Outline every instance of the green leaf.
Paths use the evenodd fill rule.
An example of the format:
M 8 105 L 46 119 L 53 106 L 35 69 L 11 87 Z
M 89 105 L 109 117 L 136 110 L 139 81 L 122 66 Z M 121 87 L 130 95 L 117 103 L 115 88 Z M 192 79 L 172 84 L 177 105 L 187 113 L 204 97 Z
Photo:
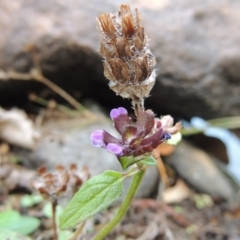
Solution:
M 73 233 L 72 232 L 67 230 L 62 230 L 64 231 L 60 231 L 58 235 L 59 240 L 64 240 L 69 239 L 72 235 Z
M 21 216 L 17 211 L 16 211 L 11 210 L 7 211 L 0 213 L 0 231 L 3 230 L 12 230 L 22 234 L 29 234 L 35 231 L 40 225 L 40 220 L 36 218 L 32 217 L 25 216 Z
M 3 240 L 31 240 L 31 238 L 27 236 L 22 235 L 17 232 L 9 230 L 1 230 L 0 233 L 0 239 Z
M 17 163 L 21 162 L 22 159 L 18 156 L 16 155 L 14 155 L 10 157 L 9 161 L 12 163 Z
M 195 194 L 193 198 L 193 199 L 195 202 L 196 206 L 198 209 L 202 209 L 206 207 L 211 207 L 213 204 L 212 198 L 209 195 L 205 194 Z
M 74 196 L 68 204 L 60 217 L 60 227 L 63 228 L 73 227 L 83 221 L 108 207 L 120 197 L 123 191 L 123 178 L 121 173 L 113 171 L 106 171 L 102 174 L 94 177 L 85 182 L 80 189 Z
M 20 203 L 22 207 L 32 207 L 33 205 L 41 203 L 43 201 L 43 197 L 40 195 L 25 195 L 21 198 Z
M 125 170 L 130 166 L 136 163 L 136 159 L 132 156 L 126 156 L 122 157 L 119 157 L 119 161 L 121 165 L 123 170 Z
M 146 158 L 142 160 L 141 159 L 141 163 L 146 164 L 144 165 L 152 166 L 157 164 L 155 158 L 152 156 L 150 156 Z
M 120 157 L 118 158 L 123 170 L 125 170 L 130 166 L 142 160 L 144 160 L 150 156 L 146 156 L 142 155 L 137 157 L 135 157 L 131 155 L 129 156 Z
M 140 161 L 142 162 L 140 163 L 143 163 L 147 165 L 156 165 L 156 161 L 155 160 L 151 155 L 149 157 L 149 154 L 144 154 L 146 155 L 140 155 L 142 156 L 135 157 L 131 155 L 129 156 L 119 157 L 119 161 L 121 165 L 123 170 L 125 170 L 130 166 Z

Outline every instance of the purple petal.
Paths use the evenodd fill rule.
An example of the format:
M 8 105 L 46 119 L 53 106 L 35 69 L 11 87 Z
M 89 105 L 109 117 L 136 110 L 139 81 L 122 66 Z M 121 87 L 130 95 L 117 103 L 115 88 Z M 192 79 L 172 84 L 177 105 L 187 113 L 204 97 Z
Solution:
M 114 126 L 118 132 L 122 135 L 124 131 L 125 126 L 130 125 L 131 123 L 130 119 L 128 115 L 128 113 L 126 109 L 122 107 L 117 108 L 119 109 L 112 109 L 110 113 L 110 116 L 111 118 L 114 122 Z
M 96 147 L 104 147 L 106 146 L 103 140 L 103 136 L 104 132 L 103 130 L 97 130 L 95 131 L 91 134 L 90 139 L 92 140 L 92 144 Z
M 112 109 L 110 113 L 110 116 L 112 120 L 113 120 L 119 116 L 120 114 L 118 110 L 119 109 Z
M 118 110 L 120 114 L 124 114 L 127 115 L 128 113 L 126 109 L 122 107 L 119 107 Z
M 120 145 L 113 143 L 109 143 L 106 148 L 108 152 L 112 153 L 116 155 L 122 155 L 123 153 L 123 149 Z
M 113 120 L 119 117 L 119 115 L 128 115 L 128 113 L 126 109 L 122 107 L 119 107 L 117 110 L 116 108 L 111 110 L 110 115 L 111 119 Z

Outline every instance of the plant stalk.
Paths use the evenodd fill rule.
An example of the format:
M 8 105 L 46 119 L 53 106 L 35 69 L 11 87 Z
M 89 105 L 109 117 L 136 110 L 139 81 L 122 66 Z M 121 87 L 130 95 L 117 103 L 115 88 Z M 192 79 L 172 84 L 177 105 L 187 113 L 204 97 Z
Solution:
M 95 240 L 103 240 L 115 227 L 122 219 L 125 215 L 134 197 L 141 182 L 143 177 L 146 170 L 145 168 L 141 168 L 138 173 L 135 174 L 132 181 L 127 194 L 122 204 L 114 218 L 100 230 L 100 232 L 92 239 Z
M 56 221 L 56 214 L 57 200 L 53 200 L 52 203 L 52 213 L 53 229 L 53 240 L 58 240 L 57 226 Z

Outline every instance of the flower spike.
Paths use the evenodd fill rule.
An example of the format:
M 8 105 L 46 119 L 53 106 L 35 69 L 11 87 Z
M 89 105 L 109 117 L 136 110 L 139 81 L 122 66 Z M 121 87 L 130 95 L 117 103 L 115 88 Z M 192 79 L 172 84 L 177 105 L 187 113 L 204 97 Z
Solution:
M 171 133 L 172 133 L 179 129 L 179 122 L 173 127 L 173 119 L 169 116 L 165 116 L 160 119 L 154 117 L 153 111 L 140 111 L 136 122 L 132 122 L 125 108 L 120 107 L 120 108 L 111 109 L 110 116 L 114 122 L 114 126 L 119 133 L 121 138 L 116 138 L 107 132 L 103 130 L 98 130 L 92 133 L 91 136 L 92 144 L 97 147 L 101 147 L 105 149 L 109 152 L 117 156 L 120 162 L 123 157 L 126 161 L 126 158 L 130 157 L 131 159 L 136 158 L 136 162 L 137 161 L 141 160 L 141 155 L 143 159 L 143 157 L 150 156 L 155 148 L 164 141 L 165 141 L 171 138 Z M 134 164 L 135 162 L 131 160 L 131 164 Z

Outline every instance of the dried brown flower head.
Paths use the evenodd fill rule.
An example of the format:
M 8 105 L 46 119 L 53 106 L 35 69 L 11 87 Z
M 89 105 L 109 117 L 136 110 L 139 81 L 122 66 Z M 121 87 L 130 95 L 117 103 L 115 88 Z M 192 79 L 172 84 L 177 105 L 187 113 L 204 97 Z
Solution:
M 39 167 L 38 172 L 39 178 L 32 181 L 32 185 L 34 189 L 36 189 L 41 194 L 47 198 L 56 198 L 64 192 L 66 191 L 68 182 L 69 180 L 69 174 L 65 168 L 61 165 L 57 165 L 55 171 L 49 172 L 45 166 Z
M 75 193 L 84 182 L 88 180 L 90 176 L 89 171 L 87 167 L 83 167 L 82 170 L 78 170 L 76 164 L 71 164 L 68 171 L 64 166 L 60 165 L 56 166 L 56 169 L 50 172 L 44 165 L 38 169 L 38 178 L 34 178 L 31 183 L 32 183 L 32 187 L 45 197 L 54 200 L 63 196 Z
M 81 171 L 79 171 L 76 164 L 72 164 L 71 163 L 69 172 L 70 176 L 69 184 L 72 190 L 72 192 L 76 192 L 81 185 L 90 178 L 90 174 L 88 168 L 85 166 L 83 166 Z
M 121 5 L 119 10 L 116 14 L 107 13 L 100 15 L 97 19 L 97 26 L 99 30 L 101 39 L 100 46 L 100 52 L 104 58 L 104 75 L 110 81 L 109 85 L 111 89 L 124 98 L 130 98 L 133 100 L 133 104 L 142 109 L 143 109 L 143 99 L 149 96 L 149 93 L 154 85 L 155 81 L 155 72 L 154 67 L 156 64 L 155 58 L 149 48 L 147 35 L 145 33 L 140 21 L 140 15 L 137 8 L 133 14 L 128 5 Z

